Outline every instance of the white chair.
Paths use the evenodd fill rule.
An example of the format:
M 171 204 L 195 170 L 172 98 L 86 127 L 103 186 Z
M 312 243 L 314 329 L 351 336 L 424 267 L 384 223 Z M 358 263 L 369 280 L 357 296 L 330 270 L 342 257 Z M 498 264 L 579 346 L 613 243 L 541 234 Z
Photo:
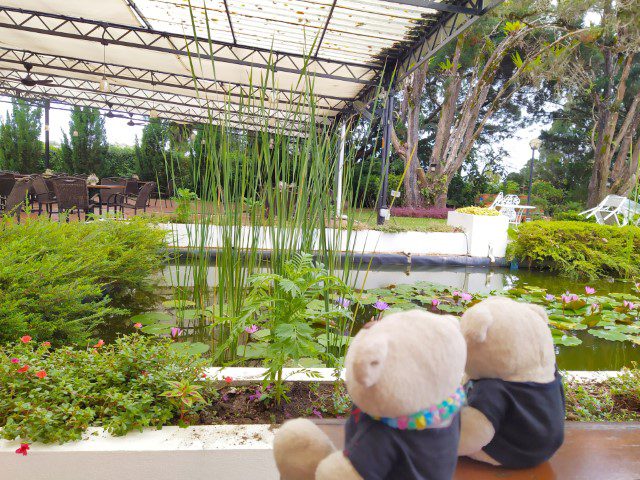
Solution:
M 521 223 L 523 214 L 526 210 L 535 209 L 535 206 L 520 205 L 520 199 L 518 195 L 512 194 L 504 195 L 501 191 L 489 208 L 494 208 L 509 218 L 509 224 L 518 225 Z
M 613 225 L 624 226 L 628 224 L 630 216 L 636 211 L 640 212 L 640 210 L 635 210 L 636 208 L 640 208 L 634 201 L 631 207 L 630 202 L 626 197 L 616 195 L 608 195 L 595 207 L 581 212 L 580 215 L 584 215 L 587 218 L 594 217 L 597 223 L 603 225 Z

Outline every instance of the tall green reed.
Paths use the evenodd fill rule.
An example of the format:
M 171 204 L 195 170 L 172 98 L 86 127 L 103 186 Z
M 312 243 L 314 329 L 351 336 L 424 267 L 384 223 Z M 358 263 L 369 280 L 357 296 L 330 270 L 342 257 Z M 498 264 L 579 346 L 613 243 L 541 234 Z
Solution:
M 172 279 L 178 300 L 196 308 L 194 332 L 210 332 L 211 357 L 215 364 L 241 363 L 239 347 L 247 340 L 244 330 L 250 320 L 242 315 L 249 291 L 249 279 L 258 272 L 281 274 L 288 261 L 301 252 L 313 253 L 332 275 L 339 273 L 344 283 L 353 284 L 359 275 L 370 267 L 355 258 L 355 225 L 353 217 L 337 218 L 335 179 L 340 146 L 340 125 L 327 121 L 314 93 L 314 80 L 305 67 L 294 85 L 287 91 L 281 90 L 273 73 L 275 65 L 270 65 L 258 80 L 251 75 L 244 94 L 240 98 L 227 96 L 209 109 L 209 122 L 195 127 L 197 131 L 191 151 L 191 183 L 198 194 L 192 224 L 187 227 L 190 249 L 181 261 L 176 257 Z M 347 120 L 347 141 L 344 158 L 342 196 L 345 213 L 360 209 L 365 198 L 358 199 L 354 193 L 364 188 L 372 178 L 371 165 L 354 176 L 357 143 L 348 140 L 371 136 L 370 125 Z M 341 335 L 352 330 L 354 317 L 334 325 L 326 324 L 327 351 L 345 346 Z M 196 90 L 196 66 L 202 67 L 201 51 L 195 50 L 189 58 Z M 175 183 L 176 171 L 173 156 L 167 156 L 167 176 Z M 334 308 L 332 295 L 325 295 L 323 299 L 326 311 Z M 212 268 L 216 274 L 212 282 L 210 274 Z M 219 111 L 223 112 L 222 118 L 215 118 Z

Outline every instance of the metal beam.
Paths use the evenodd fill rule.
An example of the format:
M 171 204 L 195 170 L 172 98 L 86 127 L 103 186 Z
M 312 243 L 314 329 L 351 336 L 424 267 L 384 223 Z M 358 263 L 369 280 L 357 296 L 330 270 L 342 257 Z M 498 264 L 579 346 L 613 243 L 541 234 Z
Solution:
M 377 225 L 384 225 L 386 220 L 389 207 L 388 202 L 389 163 L 391 152 L 391 140 L 393 124 L 393 113 L 395 105 L 395 92 L 391 89 L 387 94 L 384 107 L 381 125 L 383 129 L 381 160 L 381 184 L 377 208 Z
M 320 49 L 326 33 L 332 17 L 336 6 L 337 0 L 333 0 L 331 8 L 328 14 L 320 36 L 319 38 L 314 57 L 318 57 Z
M 255 115 L 256 117 L 265 116 L 281 121 L 287 121 L 292 116 L 290 112 L 276 110 L 256 104 L 243 106 L 224 101 L 216 101 L 180 95 L 168 92 L 151 91 L 128 86 L 112 84 L 109 92 L 99 92 L 99 84 L 90 80 L 76 79 L 47 75 L 32 74 L 32 78 L 39 80 L 47 79 L 53 82 L 47 87 L 56 87 L 101 95 L 105 98 L 120 97 L 135 100 L 146 101 L 153 105 L 163 105 L 180 107 L 184 106 L 193 108 L 196 113 L 198 108 L 205 112 L 210 111 L 218 113 L 228 113 L 240 115 Z M 21 71 L 3 69 L 0 65 L 0 80 L 5 80 L 18 84 L 24 76 Z M 297 121 L 310 121 L 309 115 L 302 112 L 296 112 L 295 117 Z M 313 119 L 318 123 L 326 124 L 326 118 L 319 116 Z M 296 105 L 291 105 L 293 110 Z
M 467 2 L 449 3 L 421 0 L 383 0 L 384 2 L 410 6 L 433 9 L 441 12 L 454 13 L 459 13 L 469 15 L 481 15 L 485 12 L 482 6 L 482 0 L 477 0 L 473 2 Z
M 205 39 L 125 25 L 108 23 L 56 14 L 0 6 L 0 27 L 72 39 L 110 44 L 190 57 L 196 55 L 202 59 L 260 69 L 297 75 L 309 74 L 316 77 L 357 84 L 368 85 L 370 77 L 379 71 L 380 65 L 338 61 L 321 58 L 309 58 L 303 55 L 280 52 Z
M 233 41 L 234 44 L 237 44 L 237 40 L 235 34 L 231 17 L 230 11 L 228 5 L 227 0 L 224 0 L 224 4 L 226 15 L 228 20 L 229 26 Z
M 31 64 L 35 67 L 41 67 L 58 72 L 95 76 L 99 80 L 103 75 L 111 79 L 128 81 L 150 85 L 154 89 L 159 85 L 183 90 L 183 94 L 192 96 L 217 95 L 246 101 L 247 98 L 259 98 L 262 92 L 260 87 L 248 84 L 231 82 L 223 82 L 201 78 L 194 79 L 191 75 L 183 75 L 122 65 L 90 61 L 72 57 L 58 56 L 19 50 L 8 49 L 0 47 L 0 63 L 22 65 L 26 62 Z M 305 93 L 273 88 L 269 88 L 269 93 L 275 92 L 275 98 L 269 99 L 284 107 L 300 103 L 304 98 Z M 322 95 L 314 95 L 317 108 L 337 112 L 343 109 L 350 99 L 341 97 Z

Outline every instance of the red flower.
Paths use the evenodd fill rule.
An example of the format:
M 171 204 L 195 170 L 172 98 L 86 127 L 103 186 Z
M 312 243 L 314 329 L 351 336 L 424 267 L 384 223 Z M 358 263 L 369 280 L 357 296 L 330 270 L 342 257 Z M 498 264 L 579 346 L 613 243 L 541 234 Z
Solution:
M 32 337 L 27 335 L 23 336 L 20 340 L 23 342 L 21 343 L 29 343 L 32 339 Z
M 232 383 L 233 379 L 230 377 L 228 376 L 224 378 L 224 381 L 228 384 Z
M 143 325 L 140 323 L 136 323 L 132 326 L 134 326 L 134 328 L 139 329 L 141 329 Z
M 207 378 L 207 377 L 206 373 L 202 373 L 201 378 Z
M 37 372 L 35 374 L 38 378 L 43 379 L 47 376 L 47 374 L 45 370 L 41 370 Z
M 92 347 L 96 348 L 99 348 L 104 345 L 105 342 L 101 339 Z
M 28 371 L 30 367 L 28 366 L 30 365 L 25 365 L 16 371 L 19 373 L 24 373 Z
M 51 342 L 47 341 L 43 342 L 42 345 L 46 347 L 50 347 L 51 346 Z
M 14 452 L 17 454 L 21 454 L 24 456 L 26 456 L 29 449 L 29 444 L 21 444 L 19 448 Z

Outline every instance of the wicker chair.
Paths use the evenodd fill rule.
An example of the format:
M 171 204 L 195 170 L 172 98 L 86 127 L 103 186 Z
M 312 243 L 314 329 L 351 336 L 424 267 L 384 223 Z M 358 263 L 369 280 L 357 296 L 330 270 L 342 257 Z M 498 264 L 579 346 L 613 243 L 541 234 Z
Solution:
M 127 179 L 126 182 L 125 195 L 126 195 L 130 197 L 134 197 L 138 195 L 140 190 L 139 185 L 137 180 L 131 179 Z
M 124 194 L 115 194 L 115 201 L 113 205 L 117 211 L 118 207 L 123 214 L 127 208 L 134 210 L 134 214 L 137 214 L 137 210 L 142 209 L 145 213 L 151 193 L 156 187 L 155 182 L 149 182 L 144 185 L 132 203 L 128 202 L 129 198 Z
M 16 181 L 13 175 L 9 175 L 3 174 L 0 178 L 0 210 L 5 203 L 8 196 L 11 192 Z
M 31 179 L 27 177 L 25 178 L 15 180 L 13 187 L 7 197 L 2 211 L 4 216 L 15 215 L 19 224 L 20 221 L 20 216 L 26 204 L 28 194 L 31 183 Z
M 87 214 L 94 212 L 95 203 L 89 201 L 87 186 L 85 180 L 67 177 L 54 180 L 54 192 L 55 190 L 58 206 L 58 216 L 62 213 L 72 213 L 76 210 L 79 221 L 81 218 L 80 212 L 83 211 L 85 215 L 85 221 L 87 218 Z M 68 215 L 66 220 L 68 221 Z
M 49 188 L 45 179 L 41 176 L 37 175 L 37 176 L 32 177 L 32 184 L 31 188 L 34 201 L 38 204 L 38 215 L 42 214 L 42 206 L 45 205 L 46 212 L 50 215 L 50 211 L 52 210 L 52 205 L 56 203 L 53 192 Z
M 99 190 L 98 195 L 98 202 L 102 205 L 107 205 L 107 212 L 109 212 L 109 208 L 114 205 L 115 199 L 115 195 L 124 193 L 127 185 L 127 180 L 123 178 L 117 177 L 108 177 L 101 179 L 100 184 L 103 185 L 122 186 L 122 189 Z

